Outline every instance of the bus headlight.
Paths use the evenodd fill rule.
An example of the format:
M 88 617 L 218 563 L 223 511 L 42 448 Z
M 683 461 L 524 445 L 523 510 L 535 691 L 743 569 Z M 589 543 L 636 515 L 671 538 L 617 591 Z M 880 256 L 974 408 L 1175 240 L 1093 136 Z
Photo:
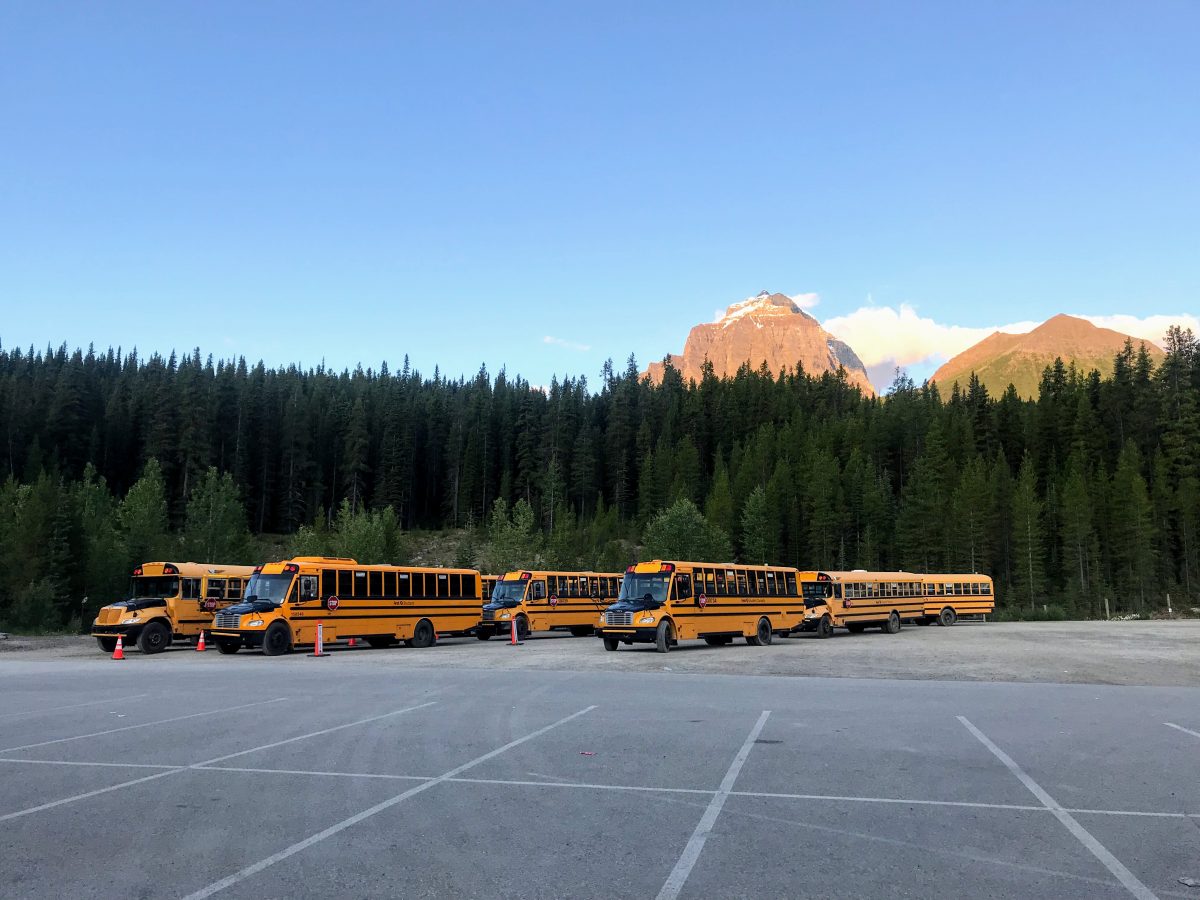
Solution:
M 123 620 L 122 624 L 134 624 L 140 622 L 141 620 L 139 616 L 134 616 Z
M 260 627 L 264 624 L 262 619 L 254 619 L 244 623 L 248 627 Z
M 499 617 L 503 620 L 509 620 L 512 616 L 508 613 L 504 613 Z
M 643 616 L 639 621 L 640 624 L 653 624 L 654 620 L 653 616 Z

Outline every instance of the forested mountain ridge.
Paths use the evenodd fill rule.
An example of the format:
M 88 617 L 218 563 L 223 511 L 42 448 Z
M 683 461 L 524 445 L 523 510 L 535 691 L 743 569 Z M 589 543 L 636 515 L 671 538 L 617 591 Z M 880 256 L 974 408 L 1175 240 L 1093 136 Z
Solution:
M 487 527 L 463 554 L 496 566 L 536 554 L 549 565 L 622 567 L 664 511 L 697 507 L 721 552 L 804 567 L 984 571 L 996 578 L 1002 604 L 1023 609 L 1058 603 L 1074 614 L 1096 614 L 1107 596 L 1114 609 L 1144 611 L 1163 606 L 1169 591 L 1177 608 L 1200 605 L 1200 351 L 1191 332 L 1171 331 L 1161 367 L 1128 344 L 1114 359 L 1111 379 L 1056 364 L 1045 369 L 1036 401 L 1009 391 L 995 398 L 977 381 L 948 395 L 899 377 L 886 397 L 865 397 L 838 375 L 770 374 L 745 368 L 722 380 L 708 367 L 688 385 L 669 364 L 658 386 L 641 376 L 632 357 L 622 371 L 606 363 L 595 391 L 585 379 L 556 380 L 544 391 L 505 373 L 453 380 L 410 371 L 279 368 L 206 358 L 88 352 L 0 350 L 0 451 L 6 479 L 0 489 L 0 622 L 59 627 L 78 611 L 83 596 L 112 598 L 134 562 L 167 553 L 208 559 L 248 552 L 247 531 L 290 534 L 297 548 L 319 547 L 330 518 L 343 533 L 359 518 L 411 528 Z M 398 545 L 382 538 L 374 552 L 394 562 Z
M 1162 362 L 1163 352 L 1159 347 L 1113 330 L 1099 327 L 1082 318 L 1059 314 L 1026 333 L 995 332 L 947 361 L 929 378 L 944 391 L 950 391 L 956 382 L 961 386 L 967 385 L 973 373 L 991 392 L 1000 393 L 1012 383 L 1022 398 L 1037 398 L 1042 371 L 1059 358 L 1085 372 L 1095 369 L 1106 377 L 1113 373 L 1112 362 L 1127 341 L 1132 341 L 1135 347 L 1143 345 L 1156 366 Z

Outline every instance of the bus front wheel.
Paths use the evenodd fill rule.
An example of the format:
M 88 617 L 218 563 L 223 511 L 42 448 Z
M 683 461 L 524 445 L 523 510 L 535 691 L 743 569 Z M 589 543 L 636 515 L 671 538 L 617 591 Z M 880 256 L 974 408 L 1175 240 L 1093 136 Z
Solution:
M 956 621 L 957 616 L 955 610 L 949 607 L 945 607 L 940 613 L 938 619 L 938 625 L 945 627 L 952 626 Z
M 145 654 L 152 654 L 164 651 L 171 643 L 171 630 L 160 621 L 152 621 L 143 628 L 138 638 L 137 643 L 139 650 Z
M 834 632 L 831 620 L 829 616 L 823 616 L 818 622 L 816 629 L 816 634 L 818 638 L 825 639 L 831 637 Z
M 656 630 L 656 637 L 655 642 L 657 652 L 664 653 L 669 652 L 671 645 L 675 642 L 673 625 L 669 620 L 663 619 L 659 624 Z
M 887 621 L 882 627 L 882 632 L 889 634 L 897 634 L 901 629 L 901 620 L 898 612 L 892 611 Z
M 604 650 L 609 651 L 617 651 L 619 644 L 619 639 L 605 636 L 603 639 Z
M 242 638 L 218 638 L 215 642 L 218 650 L 220 654 L 227 655 L 236 654 L 242 647 Z
M 114 637 L 97 637 L 96 640 L 98 645 L 103 652 L 108 653 L 113 653 L 116 647 L 118 638 Z
M 263 637 L 262 646 L 262 651 L 265 656 L 276 656 L 290 653 L 292 649 L 292 635 L 289 627 L 285 622 L 276 621 L 268 627 Z

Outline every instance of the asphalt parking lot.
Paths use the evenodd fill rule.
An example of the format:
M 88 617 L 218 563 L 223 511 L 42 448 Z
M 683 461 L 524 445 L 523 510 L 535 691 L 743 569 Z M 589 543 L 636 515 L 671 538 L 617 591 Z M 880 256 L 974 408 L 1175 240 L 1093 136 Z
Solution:
M 0 896 L 141 897 L 710 897 L 1200 897 L 1200 835 L 1200 688 L 772 677 L 640 672 L 470 668 L 419 664 L 420 651 L 378 651 L 325 658 L 198 655 L 186 650 L 129 660 L 0 656 Z M 730 647 L 731 654 L 772 648 Z

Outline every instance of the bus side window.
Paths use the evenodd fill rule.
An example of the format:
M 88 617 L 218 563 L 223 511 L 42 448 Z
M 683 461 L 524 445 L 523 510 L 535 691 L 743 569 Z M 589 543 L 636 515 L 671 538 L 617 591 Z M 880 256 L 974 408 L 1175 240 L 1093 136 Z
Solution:
M 182 581 L 182 591 L 181 595 L 183 599 L 200 599 L 200 579 L 196 578 L 184 578 Z
M 535 601 L 541 601 L 546 599 L 546 581 L 538 580 L 533 582 L 532 589 L 532 599 Z
M 225 585 L 225 579 L 209 579 L 207 586 L 207 598 L 214 599 L 224 599 Z
M 402 599 L 408 599 L 412 597 L 411 588 L 411 578 L 409 573 L 398 573 L 398 587 L 396 597 Z
M 314 575 L 302 575 L 300 578 L 300 602 L 319 600 L 318 576 Z
M 243 584 L 241 579 L 232 578 L 227 581 L 227 598 L 235 600 L 241 598 Z
M 340 598 L 349 598 L 353 596 L 353 571 L 340 568 L 337 572 L 337 586 L 336 595 Z
M 691 579 L 687 574 L 682 573 L 675 579 L 676 591 L 676 595 L 677 599 L 687 599 L 691 597 Z
M 795 572 L 788 572 L 786 576 L 787 596 L 791 597 L 795 597 L 799 596 L 797 588 L 797 580 Z

